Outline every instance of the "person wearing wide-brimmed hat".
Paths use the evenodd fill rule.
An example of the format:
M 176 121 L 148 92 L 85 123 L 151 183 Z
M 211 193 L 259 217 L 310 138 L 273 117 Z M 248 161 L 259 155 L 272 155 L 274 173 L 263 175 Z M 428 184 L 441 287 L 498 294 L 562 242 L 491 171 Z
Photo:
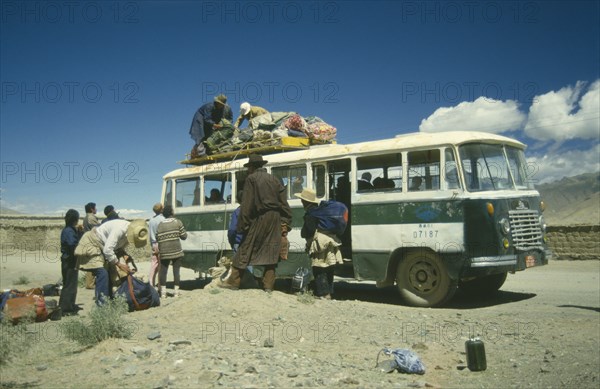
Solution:
M 231 273 L 222 286 L 235 289 L 239 287 L 242 273 L 248 266 L 264 266 L 264 271 L 261 282 L 264 290 L 273 291 L 275 280 L 275 270 L 280 257 L 282 245 L 282 236 L 287 234 L 291 223 L 292 213 L 287 201 L 285 189 L 278 179 L 269 174 L 263 166 L 268 162 L 259 155 L 249 155 L 248 162 L 244 165 L 249 171 L 243 187 L 243 195 L 237 227 L 237 232 L 245 235 L 233 259 Z
M 211 136 L 214 130 L 219 130 L 221 119 L 226 119 L 232 121 L 233 116 L 231 108 L 227 103 L 227 97 L 223 93 L 214 98 L 214 100 L 201 106 L 196 112 L 193 118 L 189 133 L 195 144 L 192 150 L 192 156 L 201 156 L 206 154 L 206 150 L 202 142 L 202 141 Z
M 342 203 L 335 201 L 320 201 L 317 197 L 314 189 L 306 188 L 300 193 L 294 193 L 295 197 L 300 198 L 305 209 L 304 222 L 301 232 L 301 237 L 306 239 L 306 251 L 311 258 L 314 281 L 314 295 L 330 300 L 333 292 L 334 267 L 337 263 L 344 263 L 340 249 L 342 243 L 340 239 L 344 232 L 348 218 L 347 208 Z
M 242 124 L 245 119 L 249 121 L 254 118 L 261 115 L 270 113 L 265 109 L 261 107 L 257 106 L 249 105 L 251 104 L 247 102 L 245 102 L 240 105 L 240 114 L 236 121 L 234 125 L 237 129 Z
M 111 281 L 109 271 L 113 268 L 119 268 L 123 273 L 127 274 L 131 272 L 127 264 L 119 261 L 119 257 L 123 257 L 126 262 L 131 258 L 124 250 L 129 244 L 133 244 L 136 248 L 143 248 L 148 243 L 148 228 L 145 220 L 141 219 L 134 220 L 130 222 L 123 219 L 116 219 L 109 223 L 105 223 L 85 233 L 76 248 L 75 252 L 80 270 L 91 271 L 96 278 L 95 294 L 96 304 L 101 305 L 112 295 Z

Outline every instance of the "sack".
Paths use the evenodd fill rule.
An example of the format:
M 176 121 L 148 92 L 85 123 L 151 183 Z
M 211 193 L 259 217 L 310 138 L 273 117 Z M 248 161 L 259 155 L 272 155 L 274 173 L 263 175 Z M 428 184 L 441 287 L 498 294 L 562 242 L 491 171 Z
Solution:
M 153 307 L 160 306 L 160 297 L 156 289 L 148 283 L 142 281 L 131 275 L 127 275 L 127 281 L 122 283 L 117 290 L 117 293 L 125 297 L 129 306 L 129 311 L 140 310 L 144 310 Z
M 318 207 L 309 211 L 310 214 L 318 219 L 317 230 L 335 234 L 339 237 L 341 237 L 345 231 L 348 221 L 348 210 L 344 203 L 333 200 L 326 201 L 322 201 Z
M 307 291 L 308 285 L 310 281 L 310 273 L 309 269 L 302 267 L 297 269 L 295 274 L 292 280 L 292 293 L 304 293 Z
M 4 313 L 6 318 L 11 320 L 12 324 L 16 324 L 23 320 L 29 319 L 38 322 L 44 322 L 48 317 L 48 313 L 43 295 L 32 294 L 24 296 L 9 298 L 6 302 L 4 308 Z
M 284 125 L 288 130 L 293 130 L 297 131 L 306 132 L 306 126 L 307 126 L 306 122 L 300 115 L 296 114 L 292 115 L 292 116 L 285 120 Z

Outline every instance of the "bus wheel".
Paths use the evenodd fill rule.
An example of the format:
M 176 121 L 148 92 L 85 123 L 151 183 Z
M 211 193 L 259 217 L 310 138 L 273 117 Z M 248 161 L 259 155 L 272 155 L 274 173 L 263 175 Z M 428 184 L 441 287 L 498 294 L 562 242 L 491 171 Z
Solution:
M 400 263 L 397 268 L 396 281 L 401 296 L 409 305 L 421 307 L 428 307 L 440 305 L 451 298 L 457 290 L 457 282 L 449 277 L 446 266 L 442 260 L 437 254 L 427 251 L 410 252 Z
M 469 295 L 476 295 L 478 296 L 485 295 L 489 296 L 496 292 L 501 288 L 505 281 L 507 277 L 507 272 L 502 272 L 504 273 L 494 274 L 477 278 L 472 280 L 459 282 L 459 288 L 464 292 Z

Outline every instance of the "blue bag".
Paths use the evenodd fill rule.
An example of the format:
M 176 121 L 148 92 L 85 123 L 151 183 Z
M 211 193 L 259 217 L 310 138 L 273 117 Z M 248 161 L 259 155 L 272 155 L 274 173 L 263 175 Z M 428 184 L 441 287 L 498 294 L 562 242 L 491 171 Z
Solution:
M 400 373 L 417 374 L 425 374 L 425 367 L 418 356 L 418 355 L 411 351 L 406 349 L 399 349 L 383 348 L 379 353 L 377 359 L 378 364 L 379 356 L 382 352 L 383 354 L 393 356 L 394 358 L 389 365 L 390 369 L 397 369 Z
M 317 229 L 326 232 L 333 233 L 339 236 L 342 236 L 347 226 L 348 218 L 348 209 L 343 203 L 333 200 L 329 200 L 327 201 L 322 201 L 317 208 L 311 209 L 310 214 L 318 219 Z
M 129 274 L 127 277 L 127 281 L 122 283 L 117 290 L 117 294 L 119 294 L 126 298 L 130 311 L 147 309 L 151 307 L 155 307 L 160 305 L 160 297 L 156 289 L 149 284 L 144 282 Z

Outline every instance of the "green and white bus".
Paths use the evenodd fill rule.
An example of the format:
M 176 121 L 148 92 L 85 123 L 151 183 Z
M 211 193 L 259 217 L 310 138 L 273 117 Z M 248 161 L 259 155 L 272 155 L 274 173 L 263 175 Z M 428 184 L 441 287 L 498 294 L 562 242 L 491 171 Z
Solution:
M 523 142 L 489 133 L 458 131 L 432 134 L 420 133 L 401 135 L 391 139 L 350 144 L 330 144 L 265 155 L 267 171 L 280 179 L 285 188 L 293 213 L 292 230 L 289 234 L 290 250 L 288 261 L 279 262 L 277 277 L 292 277 L 298 267 L 310 267 L 310 262 L 304 251 L 305 243 L 300 234 L 304 212 L 300 200 L 293 196 L 304 187 L 313 188 L 320 199 L 335 199 L 346 204 L 349 210 L 349 225 L 342 239 L 343 264 L 336 266 L 336 276 L 373 281 L 380 287 L 396 285 L 405 303 L 416 306 L 438 306 L 449 300 L 459 287 L 470 293 L 484 294 L 498 291 L 508 274 L 546 264 L 552 255 L 546 243 L 546 226 L 542 214 L 544 206 L 528 175 Z M 177 169 L 165 175 L 162 190 L 163 203 L 174 205 L 176 214 L 188 231 L 188 238 L 183 244 L 185 254 L 182 266 L 204 273 L 230 250 L 227 233 L 230 216 L 237 206 L 236 194 L 244 185 L 247 157 L 241 155 L 224 161 Z

